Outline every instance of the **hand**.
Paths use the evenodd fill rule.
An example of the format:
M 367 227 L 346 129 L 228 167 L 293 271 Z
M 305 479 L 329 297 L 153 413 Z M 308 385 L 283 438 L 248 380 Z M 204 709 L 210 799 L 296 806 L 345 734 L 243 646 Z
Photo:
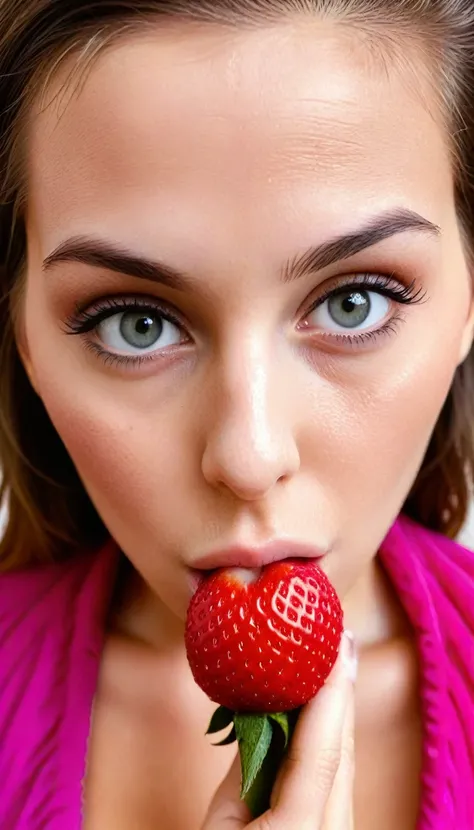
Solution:
M 270 810 L 252 822 L 246 806 L 239 798 L 240 762 L 238 755 L 229 773 L 215 794 L 202 830 L 298 830 L 353 830 L 354 726 L 354 685 L 356 662 L 352 638 L 345 633 L 342 640 L 339 657 L 326 683 L 315 698 L 302 710 L 290 745 L 273 790 Z

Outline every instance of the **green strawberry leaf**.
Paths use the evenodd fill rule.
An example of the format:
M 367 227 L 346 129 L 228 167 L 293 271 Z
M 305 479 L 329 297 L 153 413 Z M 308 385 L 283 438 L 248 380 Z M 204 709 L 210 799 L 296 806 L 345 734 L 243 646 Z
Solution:
M 242 774 L 241 793 L 241 799 L 248 793 L 263 764 L 272 740 L 272 727 L 268 716 L 264 714 L 244 713 L 235 713 L 234 722 L 240 753 Z
M 286 748 L 288 744 L 290 731 L 288 719 L 288 713 L 284 712 L 282 713 L 273 713 L 269 714 L 269 717 L 280 726 L 283 732 L 284 736 L 284 747 Z
M 234 727 L 233 727 L 228 736 L 223 739 L 219 742 L 215 744 L 212 745 L 216 746 L 223 746 L 231 744 L 236 740 L 236 731 Z
M 219 706 L 215 711 L 212 717 L 206 734 L 208 735 L 216 733 L 221 731 L 227 727 L 233 722 L 234 714 L 231 710 L 223 706 Z

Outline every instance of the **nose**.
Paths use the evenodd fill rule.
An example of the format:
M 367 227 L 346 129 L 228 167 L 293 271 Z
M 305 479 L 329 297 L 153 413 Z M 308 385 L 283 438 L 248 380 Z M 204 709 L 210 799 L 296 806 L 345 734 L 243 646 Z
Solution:
M 263 354 L 261 349 L 248 346 L 246 354 L 241 353 L 232 360 L 222 361 L 215 383 L 215 392 L 209 412 L 208 427 L 202 461 L 202 471 L 206 480 L 211 486 L 228 490 L 241 501 L 259 501 L 279 482 L 290 479 L 300 468 L 300 458 L 291 413 L 292 391 L 290 387 L 291 373 L 285 373 L 275 360 Z

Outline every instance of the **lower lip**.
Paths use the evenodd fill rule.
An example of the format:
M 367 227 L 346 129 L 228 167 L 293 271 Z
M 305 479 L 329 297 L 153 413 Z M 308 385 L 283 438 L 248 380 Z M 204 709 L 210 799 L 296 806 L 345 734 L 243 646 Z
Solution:
M 218 568 L 207 570 L 201 570 L 190 568 L 188 568 L 188 582 L 192 595 L 196 592 L 200 586 L 208 577 L 212 573 L 218 569 Z M 321 556 L 312 558 L 301 558 L 300 561 L 306 563 L 313 562 L 320 566 L 326 558 L 325 554 Z M 276 560 L 279 563 L 284 563 L 286 559 Z M 300 557 L 291 557 L 292 560 L 297 559 Z M 242 567 L 237 565 L 234 567 Z M 264 568 L 268 566 L 263 566 Z

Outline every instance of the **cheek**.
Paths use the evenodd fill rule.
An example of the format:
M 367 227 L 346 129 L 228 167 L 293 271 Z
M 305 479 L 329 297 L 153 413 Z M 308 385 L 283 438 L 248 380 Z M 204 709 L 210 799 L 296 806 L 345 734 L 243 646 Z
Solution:
M 163 511 L 171 518 L 174 492 L 179 492 L 179 483 L 182 479 L 184 458 L 177 454 L 179 421 L 174 413 L 145 412 L 138 406 L 132 407 L 120 396 L 114 404 L 105 402 L 103 397 L 88 394 L 86 404 L 50 391 L 44 398 L 50 416 L 77 468 L 86 488 L 109 529 L 116 535 L 119 527 L 152 530 Z
M 334 531 L 334 558 L 328 561 L 328 574 L 343 597 L 357 580 L 361 570 L 379 547 L 389 528 L 402 508 L 422 463 L 432 432 L 450 388 L 457 361 L 457 344 L 453 343 L 445 348 L 418 348 L 399 363 L 398 346 L 394 350 L 397 356 L 384 362 L 378 355 L 376 371 L 373 367 L 364 375 L 357 369 L 357 376 L 339 386 L 333 385 L 326 401 L 319 400 L 314 411 L 313 428 L 308 429 L 305 438 L 306 463 L 313 476 L 320 481 L 325 505 L 317 504 L 319 523 L 329 520 Z
M 25 303 L 25 334 L 35 386 L 92 499 L 105 522 L 116 536 L 116 526 L 139 528 L 155 517 L 166 496 L 168 510 L 178 479 L 184 463 L 187 446 L 179 458 L 176 447 L 182 447 L 182 408 L 178 393 L 179 383 L 176 379 L 167 386 L 159 382 L 154 387 L 153 380 L 116 379 L 96 365 L 94 369 L 75 337 L 64 337 L 49 310 L 34 279 Z
M 332 464 L 332 486 L 345 506 L 350 504 L 355 514 L 359 510 L 386 505 L 391 513 L 395 514 L 405 499 L 421 464 L 433 430 L 452 383 L 457 364 L 459 338 L 450 342 L 443 341 L 443 348 L 428 341 L 419 343 L 417 348 L 400 361 L 400 356 L 393 362 L 389 359 L 374 372 L 370 372 L 358 383 L 353 382 L 338 391 L 337 400 L 333 401 L 333 418 L 329 412 L 326 421 L 335 425 L 328 443 Z
M 156 394 L 147 392 L 154 381 L 119 380 L 112 382 L 101 371 L 84 371 L 82 354 L 77 362 L 71 361 L 71 355 L 52 347 L 52 342 L 31 337 L 30 342 L 35 342 L 35 358 L 33 364 L 38 390 L 52 422 L 67 449 L 90 496 L 107 527 L 125 551 L 131 546 L 146 550 L 145 538 L 150 534 L 156 539 L 158 534 L 170 533 L 175 515 L 182 507 L 181 497 L 183 477 L 189 478 L 189 472 L 184 472 L 193 462 L 191 446 L 182 440 L 188 436 L 183 428 L 180 401 L 173 396 L 157 405 Z

